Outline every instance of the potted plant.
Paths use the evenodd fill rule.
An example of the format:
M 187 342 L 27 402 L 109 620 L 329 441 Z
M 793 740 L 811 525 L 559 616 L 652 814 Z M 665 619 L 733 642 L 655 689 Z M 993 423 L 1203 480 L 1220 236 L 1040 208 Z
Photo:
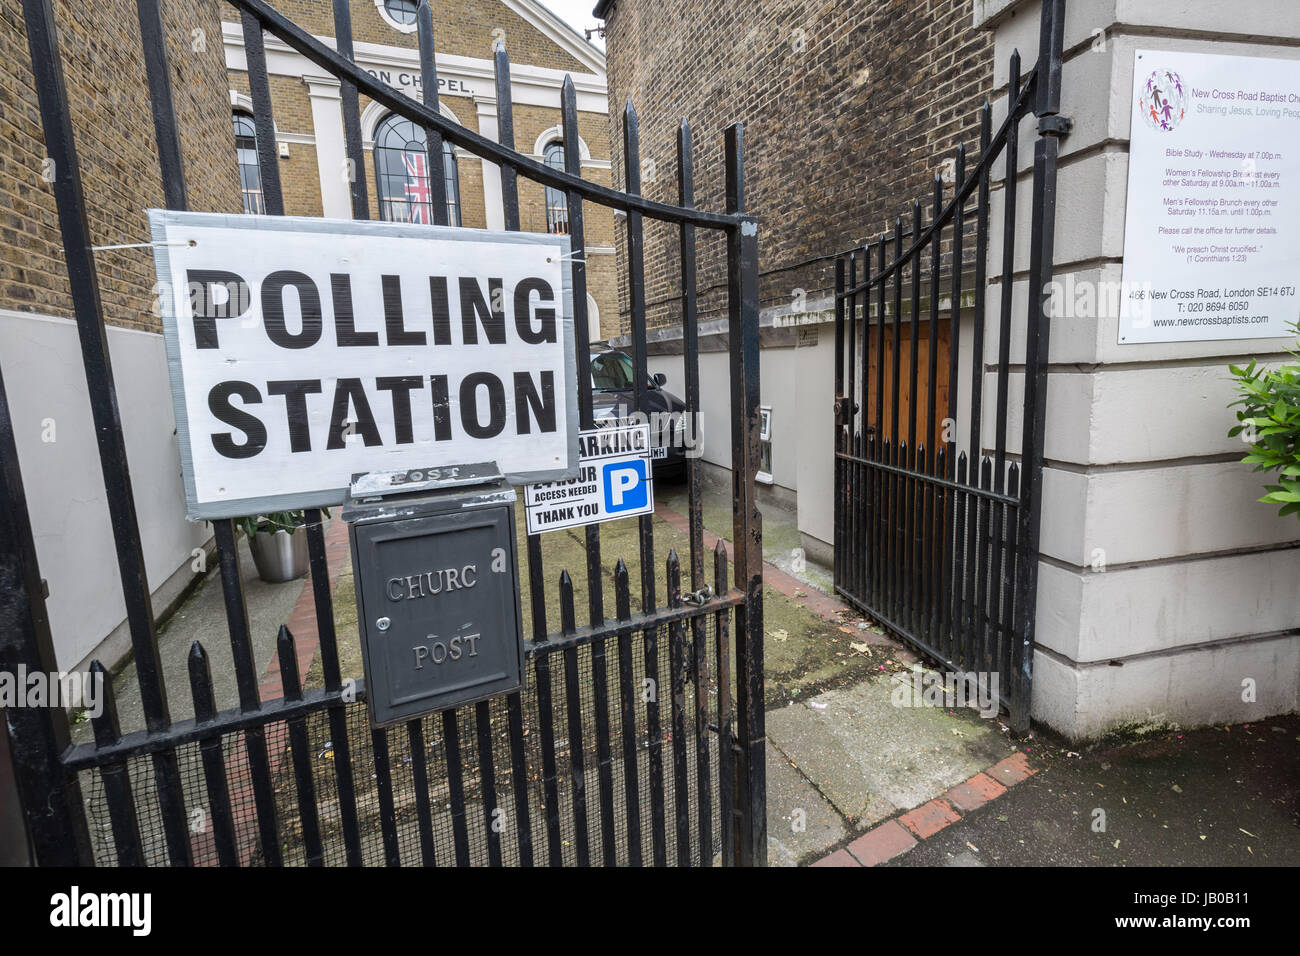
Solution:
M 1266 485 L 1266 493 L 1259 501 L 1280 505 L 1280 516 L 1300 515 L 1300 350 L 1287 350 L 1298 361 L 1271 368 L 1260 367 L 1254 358 L 1245 367 L 1229 366 L 1242 397 L 1229 406 L 1243 406 L 1236 414 L 1239 423 L 1228 434 L 1241 437 L 1252 446 L 1242 462 L 1255 465 L 1255 471 L 1276 472 L 1278 483 Z M 1291 327 L 1300 335 L 1300 322 Z
M 307 522 L 304 510 L 292 510 L 263 515 L 248 516 L 237 521 L 238 526 L 248 538 L 251 553 L 260 578 L 269 583 L 281 583 L 294 580 L 306 574 L 309 567 L 307 536 L 303 528 Z

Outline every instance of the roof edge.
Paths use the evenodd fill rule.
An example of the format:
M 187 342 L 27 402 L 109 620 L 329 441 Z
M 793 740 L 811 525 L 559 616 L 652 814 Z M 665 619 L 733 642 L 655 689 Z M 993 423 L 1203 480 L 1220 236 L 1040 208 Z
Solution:
M 576 29 L 538 0 L 500 0 L 506 7 L 529 23 L 594 73 L 603 77 L 607 75 L 607 62 L 604 52 L 593 45 Z

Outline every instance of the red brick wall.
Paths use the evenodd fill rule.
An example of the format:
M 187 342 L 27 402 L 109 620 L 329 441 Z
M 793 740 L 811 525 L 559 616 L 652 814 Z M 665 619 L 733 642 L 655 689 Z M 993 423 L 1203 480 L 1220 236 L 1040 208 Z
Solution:
M 663 202 L 676 200 L 675 129 L 685 115 L 695 130 L 696 199 L 701 208 L 724 208 L 723 130 L 734 120 L 745 123 L 747 208 L 760 219 L 760 265 L 767 273 L 875 236 L 916 197 L 929 197 L 933 178 L 959 141 L 976 148 L 977 112 L 992 85 L 991 43 L 971 28 L 970 0 L 631 0 L 617 0 L 607 12 L 607 45 L 616 184 L 623 185 L 622 106 L 629 97 L 639 110 L 643 176 L 653 160 L 656 182 L 645 184 L 644 193 Z M 647 295 L 651 325 L 680 321 L 672 297 L 677 291 L 676 230 L 649 224 L 646 242 Z M 812 298 L 831 289 L 832 269 L 824 265 L 765 275 L 762 286 L 764 307 L 789 304 L 800 287 Z M 701 319 L 725 316 L 725 251 L 720 241 L 700 242 Z M 626 280 L 620 297 L 626 327 Z

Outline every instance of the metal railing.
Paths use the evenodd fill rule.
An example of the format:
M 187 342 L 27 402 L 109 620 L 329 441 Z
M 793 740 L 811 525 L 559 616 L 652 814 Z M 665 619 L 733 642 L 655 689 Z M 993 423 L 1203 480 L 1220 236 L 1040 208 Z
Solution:
M 763 703 L 761 526 L 753 483 L 759 455 L 757 228 L 744 211 L 742 128 L 726 129 L 727 207 L 722 213 L 694 208 L 691 129 L 678 130 L 679 204 L 655 202 L 641 195 L 636 114 L 629 103 L 623 121 L 626 184 L 622 192 L 581 179 L 575 86 L 566 79 L 560 99 L 566 162 L 560 171 L 515 151 L 508 55 L 495 51 L 499 142 L 444 119 L 438 109 L 432 18 L 427 0 L 418 5 L 418 34 L 423 100 L 417 103 L 355 65 L 348 1 L 334 0 L 335 48 L 326 47 L 261 0 L 229 0 L 242 22 L 266 213 L 284 214 L 263 34 L 267 32 L 340 80 L 353 218 L 369 217 L 358 103 L 360 93 L 424 127 L 431 156 L 448 141 L 500 166 L 506 229 L 519 230 L 518 176 L 564 192 L 572 241 L 575 350 L 579 369 L 590 366 L 583 211 L 589 201 L 625 211 L 636 408 L 644 408 L 647 387 L 643 217 L 675 224 L 680 236 L 687 413 L 699 412 L 700 391 L 695 306 L 695 229 L 719 231 L 728 242 L 731 334 L 734 579 L 721 547 L 712 557 L 712 600 L 684 603 L 679 560 L 668 555 L 662 607 L 651 515 L 638 519 L 640 607 L 634 612 L 629 571 L 620 559 L 614 574 L 614 617 L 605 608 L 600 530 L 585 528 L 588 626 L 579 628 L 569 572 L 559 575 L 560 622 L 547 621 L 547 573 L 540 536 L 527 537 L 531 685 L 523 691 L 408 723 L 404 729 L 349 733 L 366 688 L 342 681 L 322 515 L 310 509 L 306 526 L 323 687 L 301 686 L 294 635 L 282 626 L 277 640 L 284 697 L 261 700 L 233 522 L 213 521 L 239 704 L 217 712 L 206 648 L 195 642 L 188 663 L 195 718 L 173 722 L 162 669 L 110 359 L 51 0 L 23 0 L 47 151 L 56 164 L 55 192 L 145 720 L 145 728 L 123 734 L 111 701 L 94 723 L 94 742 L 72 746 L 62 712 L 27 712 L 12 724 L 32 846 L 40 863 L 282 864 L 290 847 L 301 862 L 633 864 L 764 864 L 766 857 Z M 0 383 L 0 511 L 6 523 L 0 545 L 0 607 L 7 626 L 0 638 L 0 666 L 53 669 L 54 659 L 7 406 Z M 137 0 L 166 206 L 189 208 L 158 0 Z M 689 582 L 697 594 L 711 575 L 703 543 L 700 461 L 689 460 Z M 97 845 L 86 824 L 86 802 L 99 799 L 111 841 Z M 431 178 L 434 224 L 447 223 L 442 177 Z M 187 824 L 196 805 L 211 816 L 212 829 L 197 837 Z M 579 388 L 580 425 L 593 426 L 592 393 Z M 641 692 L 646 679 L 670 688 L 668 704 Z M 310 756 L 324 741 L 332 758 L 324 770 Z M 498 827 L 498 809 L 514 811 L 512 827 Z M 362 826 L 372 805 L 378 837 Z
M 978 674 L 982 689 L 1006 707 L 1015 730 L 1028 727 L 1035 616 L 1049 324 L 1044 287 L 1051 269 L 1058 143 L 1069 124 L 1059 117 L 1064 0 L 1048 0 L 1043 5 L 1039 62 L 1022 81 L 1019 52 L 1010 57 L 1006 117 L 995 133 L 988 102 L 980 112 L 978 160 L 968 172 L 964 146 L 952 158 L 954 186 L 947 199 L 943 175 L 935 176 L 928 223 L 920 200 L 913 203 L 910 230 L 900 216 L 889 234 L 839 256 L 836 262 L 836 429 L 835 588 L 852 603 L 951 671 Z M 1027 311 L 1015 315 L 1018 138 L 1023 121 L 1039 119 L 1034 158 Z M 995 360 L 985 356 L 992 169 L 1000 159 L 1005 169 Z M 1021 444 L 1017 455 L 1008 451 L 1013 339 L 1018 318 L 1025 335 Z M 994 376 L 993 437 L 984 434 L 986 375 Z M 963 315 L 970 328 L 966 402 L 961 403 Z M 963 257 L 973 231 L 973 262 Z M 922 388 L 920 358 L 923 350 L 928 363 Z M 938 406 L 946 382 L 946 408 Z

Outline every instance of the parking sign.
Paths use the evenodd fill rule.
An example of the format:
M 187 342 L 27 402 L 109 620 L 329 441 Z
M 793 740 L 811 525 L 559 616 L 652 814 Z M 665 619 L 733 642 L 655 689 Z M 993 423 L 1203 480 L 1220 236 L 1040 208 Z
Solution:
M 569 480 L 531 484 L 523 488 L 527 529 L 530 534 L 590 524 L 654 512 L 649 426 L 644 424 L 593 429 L 579 433 L 579 477 Z
M 601 466 L 606 511 L 612 515 L 622 515 L 629 512 L 638 513 L 644 509 L 649 499 L 648 492 L 650 477 L 646 462 L 640 459 L 608 463 Z

